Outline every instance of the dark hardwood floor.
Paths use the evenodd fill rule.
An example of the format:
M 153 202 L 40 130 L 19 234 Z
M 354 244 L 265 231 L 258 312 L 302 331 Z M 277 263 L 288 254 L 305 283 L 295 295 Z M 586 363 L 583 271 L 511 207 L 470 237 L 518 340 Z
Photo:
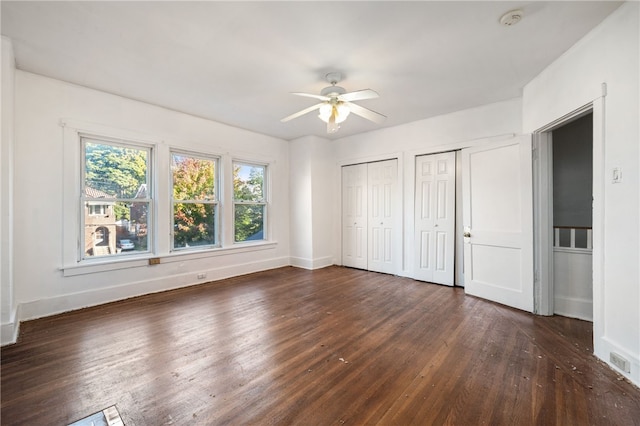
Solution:
M 359 424 L 402 425 L 640 425 L 640 391 L 592 356 L 592 323 L 560 317 L 538 317 L 465 295 L 463 290 L 418 282 L 408 279 L 332 266 L 318 271 L 284 268 L 157 294 L 23 323 L 19 342 L 1 350 L 1 421 L 3 425 L 64 425 L 115 404 L 127 426 L 141 425 L 296 424 L 302 425 Z

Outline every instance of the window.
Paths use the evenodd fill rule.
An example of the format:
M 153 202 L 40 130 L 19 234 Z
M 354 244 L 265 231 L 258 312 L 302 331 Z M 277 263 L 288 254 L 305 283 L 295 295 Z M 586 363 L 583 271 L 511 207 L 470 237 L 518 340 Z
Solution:
M 149 189 L 149 177 L 151 148 L 147 147 L 128 145 L 94 138 L 82 137 L 83 172 L 81 237 L 84 244 L 81 257 L 84 259 L 125 254 L 118 246 L 121 239 L 132 240 L 134 248 L 126 253 L 148 252 L 149 236 L 149 219 L 152 207 Z
M 217 183 L 218 162 L 216 158 L 173 152 L 171 156 L 173 221 L 173 249 L 180 249 L 218 245 L 218 206 Z
M 98 204 L 90 204 L 88 205 L 89 209 L 89 214 L 93 216 L 103 216 L 108 214 L 107 209 L 108 205 Z
M 266 166 L 262 165 L 250 164 L 238 162 L 233 162 L 233 169 L 234 201 L 234 242 L 240 242 L 262 240 L 266 240 L 265 230 L 266 208 L 267 208 L 265 188 Z

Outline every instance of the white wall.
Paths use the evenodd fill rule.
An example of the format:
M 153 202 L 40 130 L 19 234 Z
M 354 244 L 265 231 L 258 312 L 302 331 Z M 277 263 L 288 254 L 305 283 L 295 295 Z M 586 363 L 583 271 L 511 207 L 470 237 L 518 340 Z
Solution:
M 311 162 L 313 161 L 311 153 L 315 140 L 311 137 L 304 137 L 290 142 L 290 229 L 291 242 L 290 242 L 292 265 L 310 269 L 313 262 L 312 201 L 312 177 Z
M 344 165 L 394 158 L 398 158 L 400 178 L 399 186 L 402 193 L 403 216 L 399 232 L 402 237 L 402 253 L 413 253 L 413 241 L 415 166 L 415 157 L 419 155 L 460 149 L 490 139 L 521 133 L 521 99 L 513 99 L 418 121 L 408 124 L 343 138 L 332 142 L 335 157 L 334 176 L 340 176 L 339 166 Z M 333 248 L 337 262 L 341 264 L 341 250 L 340 227 L 336 226 L 332 235 L 324 237 L 333 240 Z M 338 178 L 332 205 L 334 218 L 341 218 L 341 201 Z M 413 256 L 402 256 L 404 260 L 399 275 L 410 276 L 413 265 Z
M 601 206 L 601 211 L 594 210 L 594 343 L 596 355 L 608 363 L 612 350 L 631 361 L 631 373 L 623 373 L 637 384 L 640 384 L 640 265 L 638 256 L 640 252 L 640 132 L 639 125 L 640 107 L 639 26 L 640 4 L 630 1 L 622 6 L 526 86 L 523 93 L 523 127 L 525 132 L 532 132 L 603 96 L 601 83 L 606 83 L 607 93 L 604 102 L 603 124 L 604 132 L 603 152 L 594 152 L 594 194 L 600 194 L 601 199 L 594 199 L 594 206 Z M 613 167 L 622 167 L 623 181 L 613 185 L 611 178 Z M 596 242 L 596 227 L 601 227 L 602 238 Z
M 325 209 L 333 200 L 333 189 L 337 178 L 333 173 L 333 155 L 329 140 L 312 136 L 297 139 L 290 142 L 290 162 L 291 234 L 291 257 L 292 265 L 309 269 L 314 269 L 332 265 L 335 261 L 332 251 L 333 246 L 331 241 L 326 237 L 332 235 L 335 221 L 331 209 Z
M 18 70 L 16 74 L 15 105 L 14 200 L 14 278 L 15 300 L 20 306 L 20 320 L 32 318 L 134 296 L 289 264 L 289 142 L 172 111 Z M 231 158 L 269 162 L 271 201 L 269 216 L 271 222 L 270 237 L 277 243 L 246 250 L 234 250 L 194 255 L 172 256 L 166 251 L 157 254 L 162 258 L 161 265 L 149 266 L 144 262 L 135 267 L 87 274 L 68 274 L 62 259 L 64 192 L 69 189 L 63 186 L 63 130 L 59 123 L 61 119 L 120 131 L 146 135 L 159 142 L 158 149 L 168 149 L 168 145 L 193 151 L 216 153 L 223 156 L 223 166 L 227 166 L 223 179 L 231 179 Z M 229 235 L 233 234 L 227 221 L 223 231 Z M 232 211 L 228 206 L 223 214 L 230 220 Z M 198 280 L 196 274 L 207 273 L 207 280 Z M 226 190 L 225 200 L 230 202 L 231 196 Z
M 341 215 L 325 214 L 325 206 L 331 205 L 334 195 L 340 196 L 341 190 L 334 194 L 336 185 L 340 185 L 341 175 L 336 173 L 334 154 L 330 142 L 324 139 L 320 139 L 314 144 L 312 170 L 313 175 L 312 186 L 313 208 L 314 213 L 313 220 L 313 235 L 320 237 L 313 240 L 313 248 L 316 265 L 323 266 L 335 264 L 338 260 L 333 252 L 333 242 L 323 236 L 333 234 L 335 228 L 340 222 Z
M 0 156 L 0 281 L 1 292 L 0 296 L 1 308 L 0 313 L 2 343 L 15 340 L 15 311 L 13 287 L 13 215 L 12 211 L 13 195 L 13 161 L 14 131 L 13 127 L 14 119 L 14 96 L 15 62 L 12 45 L 9 39 L 2 37 L 1 52 L 2 56 L 1 69 L 1 133 Z

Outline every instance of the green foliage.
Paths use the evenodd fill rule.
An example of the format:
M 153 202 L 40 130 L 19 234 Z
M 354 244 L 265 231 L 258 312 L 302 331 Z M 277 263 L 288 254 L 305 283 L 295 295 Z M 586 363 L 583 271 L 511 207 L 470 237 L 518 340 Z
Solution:
M 250 201 L 262 201 L 264 194 L 264 167 L 260 166 L 242 165 L 235 164 L 234 167 L 234 196 L 235 200 Z
M 207 244 L 215 244 L 215 205 L 207 203 L 199 203 L 194 201 L 215 200 L 214 175 L 215 177 L 214 162 L 210 160 L 183 156 L 174 154 L 172 160 L 173 188 L 173 199 L 181 202 L 174 202 L 174 247 L 183 247 Z
M 106 144 L 85 143 L 85 183 L 86 187 L 100 191 L 112 198 L 134 198 L 140 187 L 147 182 L 147 151 Z M 130 220 L 130 213 L 127 205 L 123 203 L 117 203 L 114 207 L 116 220 L 125 219 Z
M 174 154 L 172 167 L 173 179 L 173 198 L 176 200 L 212 200 L 215 198 L 214 177 L 215 176 L 214 163 L 212 160 L 181 156 Z
M 257 166 L 241 164 L 234 164 L 234 199 L 245 203 L 235 205 L 235 235 L 234 237 L 236 242 L 246 241 L 255 238 L 262 239 L 259 233 L 264 230 L 264 188 L 265 167 L 261 166 Z
M 263 231 L 264 225 L 264 205 L 258 204 L 236 204 L 235 209 L 235 241 L 240 242 L 255 239 L 263 239 L 263 237 L 259 237 L 261 231 Z
M 118 220 L 130 220 L 130 210 L 127 204 L 126 203 L 118 202 L 113 206 L 114 208 L 114 213 L 117 221 Z

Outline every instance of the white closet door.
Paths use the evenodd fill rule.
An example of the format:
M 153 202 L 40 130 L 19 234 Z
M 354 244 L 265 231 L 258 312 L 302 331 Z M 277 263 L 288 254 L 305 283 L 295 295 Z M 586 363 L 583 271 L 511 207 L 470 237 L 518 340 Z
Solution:
M 395 219 L 395 209 L 398 204 L 397 195 L 398 170 L 397 159 L 368 164 L 368 236 L 368 249 L 369 253 L 368 264 L 368 270 L 393 274 L 397 272 L 396 260 L 397 254 L 394 248 L 396 235 L 394 231 Z
M 465 289 L 467 293 L 531 312 L 533 308 L 533 246 L 531 135 L 523 135 L 503 142 L 462 150 L 463 202 L 463 219 L 465 231 L 464 245 Z
M 343 255 L 342 262 L 344 266 L 367 269 L 368 265 L 367 236 L 367 164 L 360 164 L 358 165 L 346 166 L 342 168 L 343 226 Z
M 415 213 L 415 225 L 414 242 L 415 246 L 414 271 L 414 278 L 420 280 L 452 286 L 454 282 L 455 232 L 455 191 L 456 161 L 454 152 L 440 154 L 426 155 L 416 157 Z

